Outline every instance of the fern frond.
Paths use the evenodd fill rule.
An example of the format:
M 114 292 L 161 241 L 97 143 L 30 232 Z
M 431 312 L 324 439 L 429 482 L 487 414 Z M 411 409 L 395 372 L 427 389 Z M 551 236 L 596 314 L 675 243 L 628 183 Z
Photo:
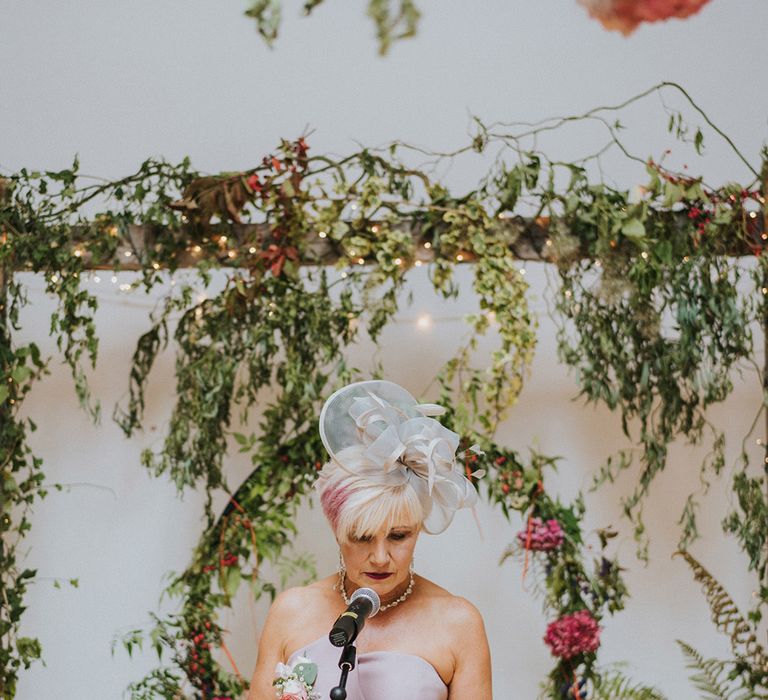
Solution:
M 695 688 L 703 694 L 703 700 L 756 700 L 758 697 L 752 688 L 745 688 L 743 684 L 736 684 L 735 664 L 731 661 L 725 661 L 717 659 L 705 659 L 695 648 L 680 640 L 676 640 L 687 658 L 686 667 L 696 671 L 690 678 Z
M 768 669 L 768 658 L 763 647 L 758 643 L 755 631 L 742 615 L 734 602 L 718 581 L 691 555 L 686 551 L 682 550 L 674 553 L 683 557 L 692 569 L 696 581 L 701 583 L 711 612 L 711 618 L 716 627 L 730 638 L 731 646 L 735 656 L 745 659 L 757 669 L 763 670 Z
M 606 671 L 601 671 L 595 681 L 594 692 L 592 696 L 593 700 L 667 700 L 666 696 L 661 693 L 658 689 L 634 682 L 617 669 Z

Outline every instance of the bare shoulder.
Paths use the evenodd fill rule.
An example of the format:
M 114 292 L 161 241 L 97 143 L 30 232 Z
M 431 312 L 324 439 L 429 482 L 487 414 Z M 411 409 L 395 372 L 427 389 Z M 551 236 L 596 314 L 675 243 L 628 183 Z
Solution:
M 270 611 L 270 615 L 283 616 L 290 617 L 305 610 L 307 605 L 318 602 L 326 598 L 326 594 L 324 588 L 319 584 L 323 583 L 320 581 L 304 586 L 299 586 L 288 588 L 277 595 L 272 604 Z
M 308 585 L 289 588 L 279 594 L 272 603 L 265 626 L 265 632 L 275 630 L 280 643 L 279 648 L 285 657 L 297 647 L 319 636 L 324 628 L 324 624 L 333 613 L 333 605 L 336 601 L 333 593 L 331 576 Z
M 425 608 L 430 616 L 435 618 L 441 628 L 448 632 L 452 641 L 463 644 L 466 640 L 468 635 L 485 636 L 484 624 L 482 616 L 476 606 L 464 597 L 456 595 L 436 584 L 423 578 L 422 583 Z
M 484 625 L 482 615 L 476 606 L 471 602 L 463 597 L 451 594 L 449 604 L 446 611 L 447 620 L 451 624 L 462 628 L 475 627 L 483 628 Z

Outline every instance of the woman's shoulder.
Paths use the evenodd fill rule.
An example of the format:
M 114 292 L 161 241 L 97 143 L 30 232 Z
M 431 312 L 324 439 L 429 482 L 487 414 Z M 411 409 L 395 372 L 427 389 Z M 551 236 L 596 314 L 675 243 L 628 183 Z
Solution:
M 336 601 L 333 595 L 333 577 L 328 577 L 307 585 L 288 588 L 276 596 L 270 608 L 265 629 L 272 637 L 272 642 L 280 651 L 281 661 L 285 662 L 293 651 L 326 633 L 327 621 L 334 613 L 333 606 Z
M 272 614 L 278 617 L 292 617 L 299 613 L 306 612 L 309 606 L 313 607 L 325 603 L 331 603 L 332 597 L 334 575 L 306 585 L 288 588 L 277 595 L 272 604 Z
M 482 617 L 476 606 L 464 597 L 455 594 L 427 579 L 419 577 L 421 582 L 423 606 L 430 614 L 440 618 L 443 624 L 460 631 L 468 627 L 483 627 Z

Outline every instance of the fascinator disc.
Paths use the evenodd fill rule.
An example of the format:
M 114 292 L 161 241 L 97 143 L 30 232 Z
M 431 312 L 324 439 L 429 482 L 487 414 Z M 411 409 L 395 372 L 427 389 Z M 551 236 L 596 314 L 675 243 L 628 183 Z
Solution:
M 476 490 L 456 463 L 456 453 L 460 437 L 432 417 L 446 412 L 436 404 L 419 404 L 409 392 L 395 383 L 384 380 L 371 380 L 350 384 L 333 393 L 326 402 L 320 414 L 319 429 L 322 441 L 331 458 L 347 471 L 359 473 L 374 482 L 396 485 L 406 482 L 415 490 L 425 514 L 423 530 L 434 535 L 442 531 L 450 524 L 456 509 L 474 506 L 477 501 Z M 360 446 L 364 451 L 365 460 L 359 460 Z

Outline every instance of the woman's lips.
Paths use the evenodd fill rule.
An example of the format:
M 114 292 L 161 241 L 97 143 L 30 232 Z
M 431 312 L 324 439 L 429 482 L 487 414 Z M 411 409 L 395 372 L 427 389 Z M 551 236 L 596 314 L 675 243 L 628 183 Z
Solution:
M 387 573 L 365 572 L 366 576 L 375 580 L 383 580 L 393 575 L 392 573 Z

